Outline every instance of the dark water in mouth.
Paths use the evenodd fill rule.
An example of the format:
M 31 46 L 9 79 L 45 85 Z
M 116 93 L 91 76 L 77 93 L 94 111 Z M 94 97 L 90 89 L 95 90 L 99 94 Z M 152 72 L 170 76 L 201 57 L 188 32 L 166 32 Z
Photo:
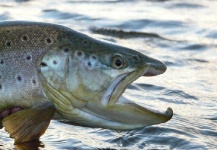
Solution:
M 120 132 L 105 129 L 74 126 L 55 121 L 52 121 L 48 129 L 39 142 L 28 143 L 30 145 L 14 146 L 13 141 L 4 130 L 0 130 L 0 149 L 44 149 L 48 150 L 59 149 L 164 149 L 217 149 L 217 40 L 217 1 L 211 0 L 194 0 L 190 1 L 186 0 L 112 0 L 103 1 L 97 0 L 59 0 L 55 1 L 49 0 L 22 0 L 12 1 L 0 0 L 0 21 L 9 20 L 21 20 L 51 22 L 65 25 L 95 37 L 105 39 L 134 49 L 165 62 L 168 67 L 167 72 L 160 76 L 149 78 L 140 78 L 128 87 L 124 95 L 142 105 L 156 110 L 165 111 L 167 107 L 173 108 L 174 114 L 173 118 L 167 123 L 130 131 Z

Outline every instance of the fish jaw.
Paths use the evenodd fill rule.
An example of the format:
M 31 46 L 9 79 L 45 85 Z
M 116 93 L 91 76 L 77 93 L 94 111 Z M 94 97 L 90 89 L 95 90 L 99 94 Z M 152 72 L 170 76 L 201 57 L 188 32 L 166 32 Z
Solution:
M 84 112 L 88 113 L 91 117 L 92 114 L 91 120 L 89 122 L 91 126 L 91 122 L 97 123 L 97 125 L 106 128 L 118 130 L 129 130 L 139 128 L 146 126 L 158 124 L 166 122 L 171 119 L 173 115 L 173 111 L 170 107 L 164 112 L 160 112 L 148 109 L 137 104 L 133 102 L 122 96 L 121 96 L 117 102 L 114 105 L 110 106 L 100 105 L 95 103 L 89 102 L 83 110 L 83 112 Z M 95 116 L 101 119 L 100 121 L 97 119 L 94 120 Z
M 122 95 L 128 85 L 130 84 L 138 78 L 142 76 L 155 76 L 164 73 L 167 69 L 165 64 L 157 60 L 147 57 L 146 57 L 143 69 L 129 73 L 122 74 L 116 78 L 108 88 L 102 98 L 101 103 L 95 103 L 91 101 L 87 103 L 85 108 L 82 110 L 90 115 L 94 115 L 93 116 L 90 122 L 92 122 L 96 116 L 104 120 L 99 122 L 96 118 L 95 120 L 98 126 L 104 127 L 112 129 L 122 130 L 126 130 L 138 128 L 150 125 L 152 125 L 166 122 L 171 119 L 173 115 L 173 111 L 170 107 L 164 112 L 160 112 L 153 110 L 148 109 L 139 105 L 128 99 L 123 96 Z

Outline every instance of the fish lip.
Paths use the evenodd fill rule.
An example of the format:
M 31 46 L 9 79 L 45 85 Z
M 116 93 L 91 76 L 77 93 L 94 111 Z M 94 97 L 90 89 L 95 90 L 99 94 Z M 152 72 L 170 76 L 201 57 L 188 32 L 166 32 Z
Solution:
M 150 77 L 162 74 L 167 70 L 158 70 L 153 67 L 149 66 L 148 69 L 147 69 L 143 72 L 143 76 L 148 77 Z
M 136 71 L 129 72 L 119 75 L 116 79 L 115 78 L 107 89 L 105 93 L 102 97 L 101 101 L 103 105 L 111 105 L 115 104 L 122 95 L 127 87 L 129 85 L 133 82 L 139 78 L 143 76 L 148 77 L 159 75 L 165 72 L 166 71 L 165 69 L 163 70 L 157 69 L 154 67 L 150 65 L 149 66 L 145 66 L 145 67 Z M 129 77 L 129 80 L 128 78 L 124 87 L 118 89 L 120 92 L 116 98 L 115 100 L 111 100 L 114 96 L 115 92 L 120 84 L 128 77 Z
M 101 100 L 102 104 L 104 105 L 108 105 L 114 91 L 120 82 L 124 80 L 124 78 L 125 78 L 131 73 L 126 73 L 119 75 L 112 83 L 111 85 L 110 83 L 110 85 L 107 89 Z

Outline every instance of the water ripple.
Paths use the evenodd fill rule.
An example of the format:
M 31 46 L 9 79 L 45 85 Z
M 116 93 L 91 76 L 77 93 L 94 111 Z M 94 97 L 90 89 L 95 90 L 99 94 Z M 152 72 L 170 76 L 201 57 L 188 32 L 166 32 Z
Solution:
M 72 13 L 64 12 L 54 9 L 45 9 L 47 10 L 43 10 L 43 14 L 42 17 L 47 18 L 64 19 L 62 20 L 67 19 L 82 20 L 91 20 L 91 18 L 87 16 L 76 13 Z

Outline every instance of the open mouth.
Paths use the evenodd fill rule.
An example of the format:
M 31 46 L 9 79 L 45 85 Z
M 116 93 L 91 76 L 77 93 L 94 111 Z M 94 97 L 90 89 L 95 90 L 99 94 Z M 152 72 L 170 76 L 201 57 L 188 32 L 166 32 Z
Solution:
M 155 76 L 163 73 L 166 72 L 162 70 L 158 70 L 153 67 L 149 66 L 144 70 L 143 72 L 141 68 L 141 70 L 137 72 L 125 73 L 117 77 L 108 88 L 102 98 L 101 101 L 103 105 L 112 105 L 116 102 L 118 101 L 118 100 L 121 96 L 125 90 L 127 86 L 137 79 L 142 76 L 150 77 L 151 76 Z
M 101 100 L 103 106 L 100 111 L 98 110 L 96 111 L 96 115 L 97 114 L 103 118 L 106 118 L 111 121 L 118 122 L 125 125 L 121 126 L 124 130 L 124 128 L 129 128 L 141 127 L 143 126 L 156 124 L 165 122 L 169 120 L 170 120 L 173 115 L 173 112 L 171 108 L 168 108 L 165 112 L 161 112 L 145 108 L 137 104 L 126 98 L 122 95 L 125 90 L 127 86 L 137 79 L 142 76 L 155 76 L 161 74 L 165 72 L 165 70 L 158 70 L 151 66 L 144 68 L 140 70 L 140 71 L 128 73 L 123 74 L 117 77 L 108 88 Z M 118 127 L 120 130 L 120 126 Z

